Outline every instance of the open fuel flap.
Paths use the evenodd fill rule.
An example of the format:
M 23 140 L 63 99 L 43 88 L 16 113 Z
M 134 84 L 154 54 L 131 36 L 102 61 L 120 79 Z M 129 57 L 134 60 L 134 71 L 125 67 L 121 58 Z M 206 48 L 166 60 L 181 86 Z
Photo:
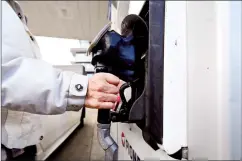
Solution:
M 99 110 L 97 119 L 98 123 L 98 135 L 100 144 L 106 152 L 106 158 L 110 158 L 107 160 L 117 160 L 117 145 L 109 134 L 110 126 L 111 122 L 134 123 L 142 130 L 144 140 L 155 150 L 159 149 L 158 144 L 163 145 L 163 86 L 164 64 L 164 46 L 165 14 L 165 1 L 146 1 L 139 15 L 131 14 L 126 16 L 123 20 L 121 26 L 121 35 L 114 30 L 110 30 L 111 24 L 107 24 L 94 40 L 92 42 L 88 50 L 88 54 L 92 54 L 92 64 L 94 65 L 96 73 L 103 72 L 111 73 L 117 76 L 126 82 L 120 89 L 120 102 L 117 102 L 116 107 L 112 110 Z M 172 156 L 179 159 L 181 158 L 181 150 Z

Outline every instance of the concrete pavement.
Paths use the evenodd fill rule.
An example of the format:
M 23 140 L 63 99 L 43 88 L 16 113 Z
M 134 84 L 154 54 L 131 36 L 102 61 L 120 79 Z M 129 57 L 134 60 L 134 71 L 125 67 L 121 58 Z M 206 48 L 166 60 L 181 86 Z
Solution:
M 86 112 L 85 124 L 83 128 L 79 129 L 76 129 L 68 139 L 46 160 L 49 161 L 93 161 L 97 160 L 100 161 L 104 160 L 104 152 L 101 148 L 99 144 L 97 139 L 96 128 L 97 110 L 87 109 Z

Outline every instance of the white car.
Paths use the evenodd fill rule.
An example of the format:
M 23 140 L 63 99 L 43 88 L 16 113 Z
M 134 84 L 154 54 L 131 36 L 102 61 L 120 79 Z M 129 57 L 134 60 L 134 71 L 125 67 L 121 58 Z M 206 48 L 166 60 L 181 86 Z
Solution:
M 46 160 L 70 135 L 75 129 L 79 127 L 83 127 L 84 123 L 85 112 L 85 108 L 82 108 L 81 110 L 77 112 L 71 111 L 65 112 L 64 114 L 58 115 L 43 115 L 43 122 L 42 123 L 45 135 L 44 134 L 43 140 L 41 140 L 40 144 L 37 145 L 37 160 Z M 77 73 L 85 74 L 85 70 L 84 66 L 80 65 L 63 65 L 59 66 L 54 66 L 54 67 L 70 71 L 73 71 Z

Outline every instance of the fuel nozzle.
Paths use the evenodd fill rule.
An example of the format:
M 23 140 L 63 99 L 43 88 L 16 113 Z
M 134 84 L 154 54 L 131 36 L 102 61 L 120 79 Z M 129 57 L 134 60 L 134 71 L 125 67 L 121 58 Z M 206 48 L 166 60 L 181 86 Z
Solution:
M 103 30 L 99 33 L 99 37 L 96 37 L 90 46 L 88 50 L 88 54 L 92 54 L 92 64 L 95 68 L 95 72 L 104 72 L 113 74 L 121 79 L 126 82 L 120 89 L 120 100 L 116 102 L 116 107 L 109 112 L 109 118 L 106 118 L 106 122 L 115 121 L 127 121 L 129 116 L 129 112 L 132 105 L 135 100 L 138 96 L 140 92 L 138 89 L 139 87 L 144 86 L 144 63 L 142 59 L 143 54 L 147 51 L 148 47 L 148 29 L 146 24 L 142 18 L 137 15 L 131 14 L 124 18 L 121 24 L 121 35 L 115 31 L 110 29 L 110 25 L 105 26 Z M 107 109 L 105 114 L 103 110 L 99 110 L 99 114 L 107 117 Z M 129 91 L 129 96 L 125 96 L 125 91 Z M 98 121 L 104 122 L 99 119 Z
M 129 112 L 131 104 L 130 103 L 131 99 L 131 95 L 132 91 L 130 83 L 129 82 L 124 84 L 120 87 L 120 93 L 118 97 L 119 97 L 117 103 L 116 101 L 116 106 L 110 112 L 111 121 L 116 122 L 124 122 L 128 120 Z

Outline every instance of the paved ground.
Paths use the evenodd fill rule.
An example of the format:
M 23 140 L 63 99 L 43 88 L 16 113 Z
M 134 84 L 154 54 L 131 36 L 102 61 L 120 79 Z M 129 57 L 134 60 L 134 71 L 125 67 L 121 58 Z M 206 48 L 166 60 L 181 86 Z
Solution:
M 78 129 L 75 131 L 73 133 L 53 154 L 46 160 L 48 161 L 95 161 L 100 161 L 104 160 L 104 152 L 99 145 L 97 138 L 96 131 L 96 127 L 97 111 L 88 109 L 86 111 L 85 125 L 82 129 Z

